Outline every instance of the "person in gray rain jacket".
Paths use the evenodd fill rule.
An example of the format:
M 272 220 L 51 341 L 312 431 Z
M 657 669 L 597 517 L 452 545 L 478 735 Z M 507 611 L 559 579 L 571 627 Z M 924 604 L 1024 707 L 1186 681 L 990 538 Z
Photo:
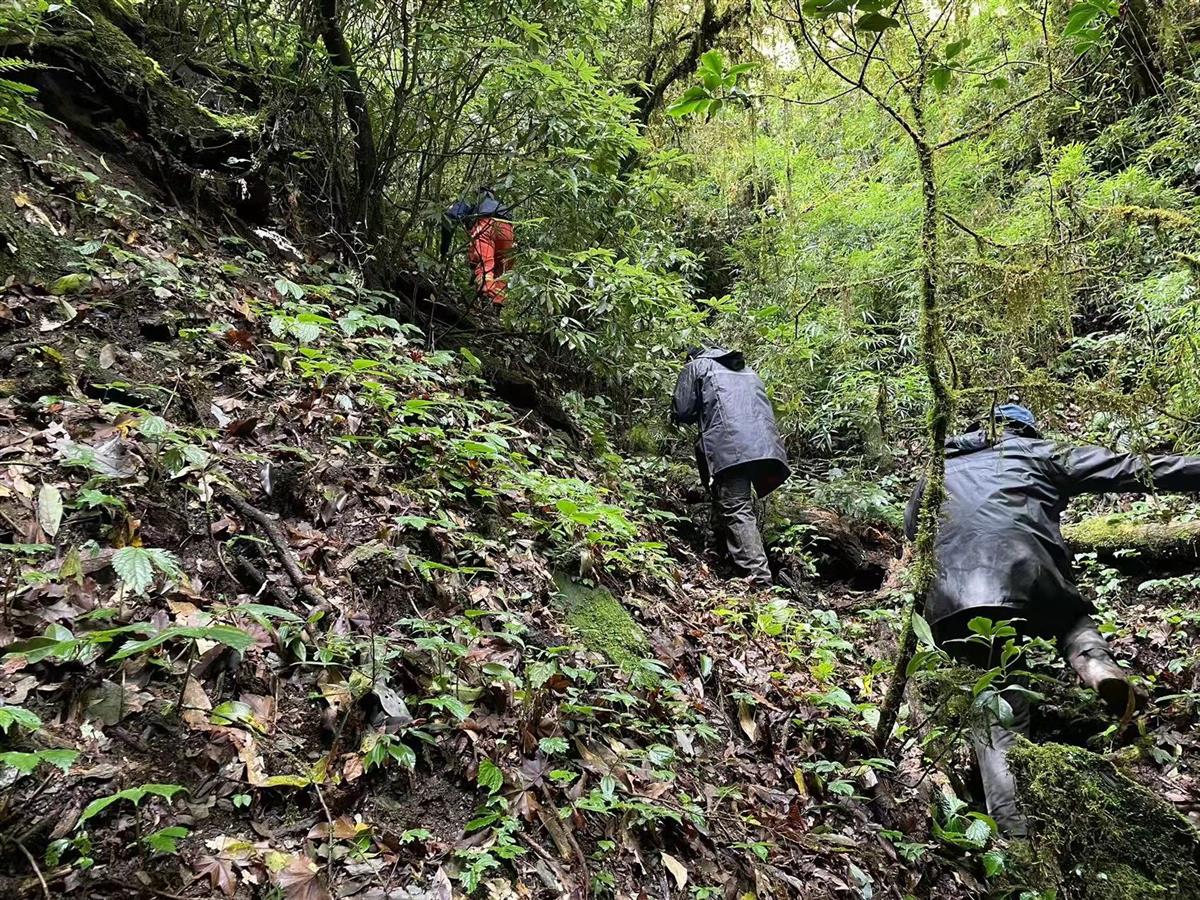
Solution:
M 672 403 L 671 418 L 676 425 L 699 425 L 697 461 L 704 484 L 712 489 L 715 517 L 722 530 L 724 542 L 735 566 L 756 585 L 771 585 L 772 578 L 753 508 L 753 491 L 763 498 L 784 483 L 791 473 L 763 382 L 746 363 L 742 353 L 719 348 L 689 351 L 687 362 L 679 376 Z
M 937 572 L 923 610 L 936 642 L 957 657 L 987 668 L 998 664 L 977 644 L 960 641 L 971 633 L 968 624 L 975 617 L 1010 621 L 1023 634 L 1057 639 L 1060 652 L 1087 686 L 1097 691 L 1114 715 L 1128 715 L 1140 698 L 1111 654 L 1091 615 L 1095 608 L 1081 596 L 1071 572 L 1071 556 L 1060 531 L 1059 518 L 1071 497 L 1086 494 L 1200 490 L 1200 458 L 1179 456 L 1143 457 L 1092 446 L 1070 447 L 1041 438 L 1030 410 L 1012 403 L 994 409 L 995 429 L 981 427 L 946 442 L 945 496 L 936 541 Z M 998 722 L 976 726 L 973 735 L 989 812 L 1003 832 L 1023 837 L 1028 827 L 1016 804 L 1015 783 L 1006 760 L 1006 751 L 1029 724 L 1028 696 L 1020 690 L 1002 690 L 1013 712 L 1008 727 Z M 915 488 L 906 513 L 906 532 L 915 538 L 924 481 Z

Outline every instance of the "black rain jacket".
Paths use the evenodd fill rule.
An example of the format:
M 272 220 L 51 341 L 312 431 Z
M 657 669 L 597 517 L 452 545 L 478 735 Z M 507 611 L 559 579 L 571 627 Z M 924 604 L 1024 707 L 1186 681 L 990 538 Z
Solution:
M 1060 516 L 1071 497 L 1086 493 L 1138 493 L 1152 491 L 1200 491 L 1200 458 L 1177 456 L 1143 457 L 1092 446 L 1072 447 L 1007 429 L 994 441 L 984 430 L 953 437 L 946 444 L 946 500 L 943 507 L 936 543 L 938 572 L 925 606 L 925 616 L 939 639 L 960 636 L 946 633 L 948 626 L 956 631 L 972 610 L 998 610 L 1026 621 L 1029 632 L 1051 636 L 1094 607 L 1081 596 L 1071 573 L 1071 555 L 1060 532 Z M 915 538 L 924 479 L 914 491 L 905 515 L 906 532 Z
M 759 497 L 765 496 L 783 484 L 790 475 L 785 452 L 777 430 L 774 413 L 762 381 L 746 363 L 742 352 L 715 348 L 703 352 L 687 363 L 680 374 L 674 394 L 671 415 L 675 424 L 700 424 L 698 462 L 705 481 L 736 465 L 753 464 L 751 474 Z

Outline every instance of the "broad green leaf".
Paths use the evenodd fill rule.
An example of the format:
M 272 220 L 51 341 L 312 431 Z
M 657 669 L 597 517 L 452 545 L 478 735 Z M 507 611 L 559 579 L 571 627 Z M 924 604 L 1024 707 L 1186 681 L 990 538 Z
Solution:
M 75 827 L 80 829 L 85 822 L 102 812 L 113 804 L 122 800 L 128 800 L 136 806 L 148 795 L 154 795 L 169 800 L 186 789 L 181 786 L 172 784 L 150 783 L 139 787 L 125 789 L 114 794 L 99 798 L 93 801 L 83 810 Z
M 60 769 L 64 774 L 68 772 L 78 755 L 78 751 L 70 750 L 46 750 L 28 753 L 16 752 L 10 752 L 0 753 L 0 765 L 6 765 L 16 769 L 23 775 L 31 774 L 39 764 L 45 763 Z
M 952 71 L 948 67 L 942 66 L 937 66 L 931 70 L 930 76 L 930 80 L 934 88 L 939 92 L 943 92 L 949 87 L 952 77 Z
M 191 833 L 187 827 L 175 825 L 163 828 L 145 837 L 144 842 L 155 852 L 159 853 L 172 854 L 176 853 L 178 848 L 178 841 L 186 837 Z
M 498 821 L 501 817 L 500 813 L 491 812 L 487 812 L 468 822 L 464 829 L 465 833 L 469 833 L 491 825 Z
M 713 49 L 704 53 L 701 57 L 700 64 L 700 68 L 709 72 L 721 73 L 725 67 L 723 54 L 718 50 Z
M 150 555 L 144 547 L 124 547 L 115 552 L 111 561 L 112 567 L 118 576 L 134 594 L 143 594 L 152 585 L 154 578 L 154 566 Z
M 855 28 L 860 31 L 875 32 L 881 32 L 885 30 L 899 27 L 900 23 L 896 19 L 877 12 L 870 12 L 860 17 L 855 24 Z
M 924 646 L 933 649 L 936 645 L 930 627 L 926 619 L 918 613 L 914 612 L 912 616 L 912 628 L 920 643 Z
M 981 859 L 986 876 L 990 878 L 1002 873 L 1006 870 L 1007 866 L 1005 856 L 999 851 L 994 850 L 986 852 L 982 855 Z
M 157 415 L 153 415 L 145 418 L 139 423 L 138 428 L 139 433 L 146 437 L 153 438 L 163 437 L 171 428 L 165 419 Z
M 388 749 L 389 754 L 401 767 L 411 771 L 415 769 L 416 763 L 416 756 L 415 751 L 406 744 L 397 740 L 392 742 Z M 420 732 L 411 732 L 414 734 L 420 734 Z
M 85 273 L 72 273 L 61 277 L 54 281 L 50 288 L 50 293 L 56 296 L 63 296 L 78 293 L 90 286 L 92 281 L 91 276 Z
M 851 5 L 851 0 L 806 0 L 803 8 L 803 12 L 822 18 L 826 18 L 832 15 L 843 13 L 848 11 Z
M 33 773 L 40 761 L 37 753 L 13 752 L 0 753 L 0 765 L 10 767 L 17 770 L 21 775 L 28 775 Z
M 127 642 L 109 661 L 118 661 L 154 648 L 170 640 L 182 639 L 206 640 L 226 645 L 237 651 L 246 651 L 254 642 L 254 637 L 242 630 L 231 626 L 218 625 L 214 626 L 177 626 L 168 628 L 144 640 Z
M 37 715 L 20 707 L 10 706 L 0 706 L 0 730 L 7 734 L 11 726 L 15 724 L 29 731 L 35 731 L 41 727 L 41 721 Z
M 480 372 L 482 369 L 482 363 L 480 359 L 466 347 L 462 347 L 459 351 L 460 354 L 473 371 Z
M 477 777 L 478 785 L 487 789 L 490 794 L 494 794 L 503 786 L 503 773 L 489 758 L 481 761 Z
M 962 38 L 964 39 L 947 44 L 944 50 L 943 55 L 945 59 L 952 59 L 960 54 L 962 50 L 969 46 L 970 42 L 970 37 Z
M 985 845 L 991 836 L 992 831 L 987 822 L 977 819 L 976 818 L 968 827 L 964 834 L 964 838 L 971 843 L 981 847 Z

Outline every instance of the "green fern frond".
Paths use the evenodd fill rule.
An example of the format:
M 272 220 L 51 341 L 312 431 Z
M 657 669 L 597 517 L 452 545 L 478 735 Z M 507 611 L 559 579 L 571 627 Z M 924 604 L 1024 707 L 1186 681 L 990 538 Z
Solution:
M 48 64 L 14 57 L 6 57 L 0 56 L 0 72 L 8 73 L 20 71 L 37 70 L 44 70 L 49 68 Z

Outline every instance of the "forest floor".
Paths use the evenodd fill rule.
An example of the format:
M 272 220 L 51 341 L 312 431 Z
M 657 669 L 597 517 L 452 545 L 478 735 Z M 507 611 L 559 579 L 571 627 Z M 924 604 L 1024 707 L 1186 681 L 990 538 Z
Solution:
M 683 501 L 694 475 L 655 453 L 619 452 L 584 404 L 565 400 L 577 427 L 559 428 L 494 396 L 471 349 L 434 350 L 389 296 L 365 290 L 327 256 L 232 222 L 222 229 L 184 210 L 130 170 L 57 130 L 37 154 L 7 153 L 0 180 L 22 247 L 33 233 L 52 268 L 7 282 L 0 298 L 0 528 L 6 539 L 0 618 L 0 896 L 15 897 L 448 898 L 461 892 L 490 897 L 978 897 L 1021 890 L 1023 875 L 950 793 L 980 808 L 960 731 L 932 677 L 888 749 L 872 743 L 904 592 L 811 577 L 799 591 L 749 591 L 696 549 L 702 510 Z M 1156 703 L 1122 730 L 1045 655 L 1050 682 L 1035 732 L 1102 752 L 1196 823 L 1200 818 L 1200 588 L 1194 575 L 1129 578 L 1091 559 L 1084 571 L 1120 657 L 1148 678 Z M 1092 896 L 1063 870 L 1061 896 Z

